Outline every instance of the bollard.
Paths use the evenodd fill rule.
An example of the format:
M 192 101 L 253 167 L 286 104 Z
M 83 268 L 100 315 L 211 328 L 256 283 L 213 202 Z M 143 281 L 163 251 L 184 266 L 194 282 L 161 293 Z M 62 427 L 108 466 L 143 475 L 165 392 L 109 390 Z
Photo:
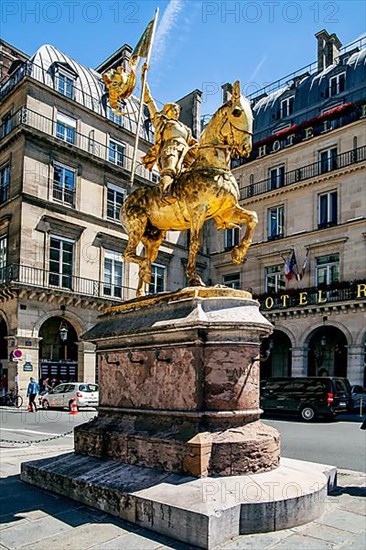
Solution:
M 363 397 L 361 394 L 360 401 L 360 405 L 359 416 L 362 416 L 363 402 Z

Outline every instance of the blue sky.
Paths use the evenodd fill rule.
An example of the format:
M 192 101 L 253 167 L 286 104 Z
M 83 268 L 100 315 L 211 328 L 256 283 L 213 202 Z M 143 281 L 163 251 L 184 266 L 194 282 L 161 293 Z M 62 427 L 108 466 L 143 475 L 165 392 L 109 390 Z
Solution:
M 184 0 L 158 1 L 154 0 L 132 1 L 47 0 L 29 1 L 3 0 L 1 6 L 1 37 L 31 55 L 43 44 L 50 43 L 85 65 L 94 68 L 124 43 L 135 45 L 158 6 L 160 10 L 160 24 L 148 79 L 154 96 L 162 103 L 180 98 L 195 88 L 203 90 L 202 114 L 209 114 L 215 111 L 221 100 L 221 84 L 240 79 L 243 91 L 249 93 L 316 60 L 316 40 L 313 34 L 324 28 L 330 33 L 336 32 L 344 46 L 366 33 L 366 3 L 361 0 L 333 1 L 282 0 L 227 2 Z

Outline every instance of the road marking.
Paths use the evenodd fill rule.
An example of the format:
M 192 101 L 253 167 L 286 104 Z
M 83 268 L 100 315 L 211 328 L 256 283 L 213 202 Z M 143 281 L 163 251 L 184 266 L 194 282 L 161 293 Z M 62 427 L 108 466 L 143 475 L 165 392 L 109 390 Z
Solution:
M 15 432 L 21 432 L 25 433 L 41 435 L 56 436 L 60 435 L 62 434 L 44 432 L 36 431 L 32 430 L 20 429 L 13 428 L 15 429 L 9 429 L 1 428 L 0 431 Z M 73 435 L 69 434 L 70 437 L 73 437 L 71 436 Z

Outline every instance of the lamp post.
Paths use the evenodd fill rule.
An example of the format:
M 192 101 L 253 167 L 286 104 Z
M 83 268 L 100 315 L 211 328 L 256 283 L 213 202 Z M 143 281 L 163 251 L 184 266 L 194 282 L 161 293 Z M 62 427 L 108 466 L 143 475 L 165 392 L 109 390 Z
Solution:
M 66 362 L 67 358 L 67 343 L 66 345 L 68 334 L 68 329 L 66 323 L 63 321 L 62 320 L 59 330 L 60 338 L 64 346 L 64 359 Z

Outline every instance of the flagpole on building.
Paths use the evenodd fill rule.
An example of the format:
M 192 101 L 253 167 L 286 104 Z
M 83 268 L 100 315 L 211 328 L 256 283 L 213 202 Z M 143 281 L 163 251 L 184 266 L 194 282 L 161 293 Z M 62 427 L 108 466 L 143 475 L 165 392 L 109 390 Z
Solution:
M 130 182 L 131 188 L 133 185 L 136 166 L 137 152 L 138 150 L 139 136 L 142 118 L 142 115 L 144 103 L 144 94 L 146 85 L 147 73 L 149 66 L 152 49 L 156 28 L 159 11 L 159 9 L 157 6 L 155 13 L 151 35 L 151 39 L 149 45 L 148 51 L 145 62 L 142 68 L 142 79 L 141 88 L 140 103 L 139 107 L 137 124 L 134 147 L 131 170 Z

